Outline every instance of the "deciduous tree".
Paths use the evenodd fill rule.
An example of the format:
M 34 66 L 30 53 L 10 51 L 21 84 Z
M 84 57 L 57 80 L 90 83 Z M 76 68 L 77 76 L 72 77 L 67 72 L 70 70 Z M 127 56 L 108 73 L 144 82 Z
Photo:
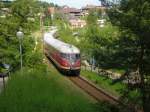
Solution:
M 114 7 L 110 8 L 109 13 L 108 12 L 111 21 L 113 24 L 118 26 L 125 35 L 121 37 L 125 38 L 124 39 L 124 43 L 128 43 L 132 40 L 133 44 L 130 44 L 130 46 L 129 50 L 132 51 L 134 57 L 132 59 L 132 63 L 129 63 L 133 65 L 131 69 L 132 69 L 136 70 L 139 74 L 140 78 L 140 83 L 138 87 L 136 88 L 140 88 L 142 96 L 143 106 L 144 112 L 148 112 L 150 109 L 150 68 L 149 70 L 150 66 L 150 41 L 149 37 L 150 33 L 150 1 L 148 0 L 121 0 L 120 4 L 114 5 Z M 110 0 L 106 0 L 104 1 L 108 1 Z

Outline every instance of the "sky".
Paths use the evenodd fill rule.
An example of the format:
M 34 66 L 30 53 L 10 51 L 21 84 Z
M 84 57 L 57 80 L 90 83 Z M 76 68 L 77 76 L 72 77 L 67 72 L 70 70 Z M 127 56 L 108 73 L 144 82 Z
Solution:
M 98 0 L 42 0 L 40 1 L 45 1 L 50 3 L 54 3 L 60 5 L 60 6 L 67 5 L 71 7 L 80 8 L 87 5 L 88 4 L 92 5 L 90 4 L 95 5 L 101 5 L 100 1 Z

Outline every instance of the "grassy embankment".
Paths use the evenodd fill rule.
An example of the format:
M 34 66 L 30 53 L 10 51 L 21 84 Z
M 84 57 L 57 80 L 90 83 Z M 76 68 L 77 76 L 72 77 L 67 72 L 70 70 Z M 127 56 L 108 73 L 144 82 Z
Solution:
M 90 80 L 97 85 L 105 90 L 111 94 L 116 96 L 120 96 L 121 94 L 121 92 L 124 88 L 125 90 L 125 85 L 122 83 L 118 82 L 114 84 L 113 85 L 112 80 L 107 78 L 108 77 L 101 76 L 96 73 L 89 71 L 82 70 L 81 72 L 81 76 L 83 76 Z
M 21 75 L 20 72 L 16 72 L 16 73 L 12 75 L 7 84 L 6 90 L 1 93 L 0 96 L 0 111 L 3 112 L 78 112 L 94 112 L 98 111 L 92 102 L 80 91 L 74 87 L 72 83 L 67 80 L 62 76 L 52 69 L 43 71 L 43 70 L 38 69 L 40 70 L 35 69 L 31 70 L 29 69 L 25 69 Z
M 103 76 L 101 76 L 96 73 L 89 71 L 82 70 L 81 72 L 81 76 L 83 76 L 89 80 L 94 83 L 101 88 L 102 88 L 107 92 L 112 95 L 120 97 L 124 96 L 124 101 L 129 101 L 135 103 L 133 104 L 141 105 L 141 101 L 139 100 L 140 101 L 135 100 L 140 97 L 140 93 L 139 90 L 131 90 L 129 91 L 126 84 L 124 84 L 121 82 L 119 82 L 113 83 L 113 80 L 110 79 Z

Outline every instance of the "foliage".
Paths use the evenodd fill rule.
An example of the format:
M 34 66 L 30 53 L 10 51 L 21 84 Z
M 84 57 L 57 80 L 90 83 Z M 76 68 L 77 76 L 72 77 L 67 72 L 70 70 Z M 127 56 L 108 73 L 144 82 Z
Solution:
M 118 62 L 118 61 L 122 61 L 121 59 L 117 61 L 116 59 L 115 61 L 116 55 L 118 58 L 117 54 L 118 48 L 117 44 L 118 44 L 117 40 L 118 42 L 119 33 L 117 28 L 110 25 L 106 25 L 105 27 L 98 29 L 98 35 L 96 39 L 93 39 L 93 42 L 92 42 L 94 46 L 92 50 L 94 58 L 96 59 L 98 64 L 102 67 L 107 68 L 118 68 L 119 66 L 121 67 Z
M 114 84 L 113 85 L 113 81 L 112 80 L 107 78 L 108 77 L 97 75 L 99 74 L 88 71 L 83 71 L 85 70 L 81 71 L 81 75 L 82 75 L 87 78 L 93 82 L 101 88 L 102 88 L 109 93 L 115 96 L 121 96 L 122 92 L 121 94 L 121 91 L 126 88 L 125 84 L 119 82 Z
M 19 64 L 19 60 L 20 56 L 19 51 L 19 41 L 16 36 L 16 32 L 21 28 L 24 34 L 23 45 L 23 58 L 24 60 L 27 52 L 28 55 L 30 51 L 30 54 L 34 46 L 34 42 L 30 35 L 32 31 L 36 30 L 38 25 L 37 22 L 39 21 L 36 16 L 38 11 L 37 12 L 37 7 L 34 0 L 17 0 L 12 2 L 9 8 L 10 12 L 8 15 L 7 13 L 5 18 L 0 18 L 0 56 L 0 63 L 9 63 L 13 68 L 17 68 L 17 67 Z M 24 5 L 25 4 L 27 5 Z
M 87 18 L 87 24 L 90 25 L 97 25 L 97 21 L 98 17 L 96 12 L 93 10 L 92 9 L 89 13 L 89 14 Z
M 0 8 L 1 6 L 6 7 L 11 7 L 11 1 L 1 0 L 0 1 Z
M 136 87 L 139 88 L 140 88 L 142 97 L 144 111 L 147 112 L 149 111 L 150 97 L 150 90 L 149 92 L 150 85 L 148 81 L 149 81 L 150 69 L 149 70 L 150 64 L 149 58 L 150 56 L 150 50 L 149 52 L 150 46 L 150 41 L 149 37 L 150 33 L 150 20 L 149 22 L 150 14 L 150 1 L 148 0 L 122 0 L 119 6 L 114 7 L 110 10 L 109 11 L 109 17 L 113 24 L 119 26 L 123 33 L 121 34 L 125 34 L 121 40 L 122 40 L 124 49 L 122 50 L 129 52 L 128 56 L 131 57 L 130 60 L 130 65 L 133 65 L 129 68 L 138 71 L 141 80 L 140 84 L 141 85 Z
M 61 21 L 63 20 L 59 21 L 59 23 L 57 20 L 58 30 L 58 31 L 56 35 L 56 39 L 57 38 L 67 43 L 73 44 L 76 45 L 75 38 L 73 36 L 73 32 L 69 27 L 68 23 L 65 21 Z
M 96 21 L 94 22 L 92 22 L 93 21 L 95 21 L 92 19 L 90 19 L 88 20 L 91 21 L 91 23 L 89 22 L 88 23 L 85 39 L 85 41 L 89 41 L 87 42 L 88 44 L 84 46 L 88 46 L 89 45 L 88 49 L 92 58 L 94 55 L 94 57 L 99 65 L 100 67 L 107 68 L 119 68 L 125 69 L 123 68 L 127 66 L 121 62 L 124 61 L 126 57 L 125 58 L 121 58 L 117 60 L 116 61 L 116 57 L 121 57 L 121 56 L 120 52 L 117 51 L 121 50 L 119 48 L 119 39 L 120 33 L 118 28 L 113 26 L 109 23 L 106 24 L 103 28 L 99 28 Z M 92 16 L 92 17 L 96 19 L 96 17 Z M 124 57 L 123 54 L 122 56 Z M 90 14 L 89 16 L 91 16 Z M 87 39 L 88 37 L 88 40 Z
M 45 15 L 43 19 L 44 23 L 44 26 L 51 26 L 52 24 L 52 19 L 51 14 L 48 13 L 48 10 L 47 10 L 43 13 L 45 13 Z
M 84 36 L 82 37 L 84 37 L 81 41 L 82 44 L 81 45 L 84 53 L 90 55 L 91 57 L 92 53 L 91 54 L 92 50 L 93 44 L 90 43 L 92 42 L 92 43 L 96 40 L 97 40 L 98 36 L 98 29 L 97 20 L 97 16 L 94 10 L 91 10 L 89 13 L 88 17 L 87 15 L 87 21 L 86 19 L 87 25 L 85 31 Z

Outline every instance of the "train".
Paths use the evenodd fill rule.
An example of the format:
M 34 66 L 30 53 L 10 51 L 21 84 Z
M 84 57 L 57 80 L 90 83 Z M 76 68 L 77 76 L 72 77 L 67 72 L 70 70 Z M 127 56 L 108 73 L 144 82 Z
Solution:
M 50 58 L 59 70 L 64 73 L 74 75 L 79 75 L 80 73 L 81 66 L 80 51 L 78 48 L 73 45 L 69 44 L 57 39 L 53 36 L 56 30 L 54 30 L 52 31 L 44 34 L 44 51 L 46 55 L 47 55 L 49 59 Z

